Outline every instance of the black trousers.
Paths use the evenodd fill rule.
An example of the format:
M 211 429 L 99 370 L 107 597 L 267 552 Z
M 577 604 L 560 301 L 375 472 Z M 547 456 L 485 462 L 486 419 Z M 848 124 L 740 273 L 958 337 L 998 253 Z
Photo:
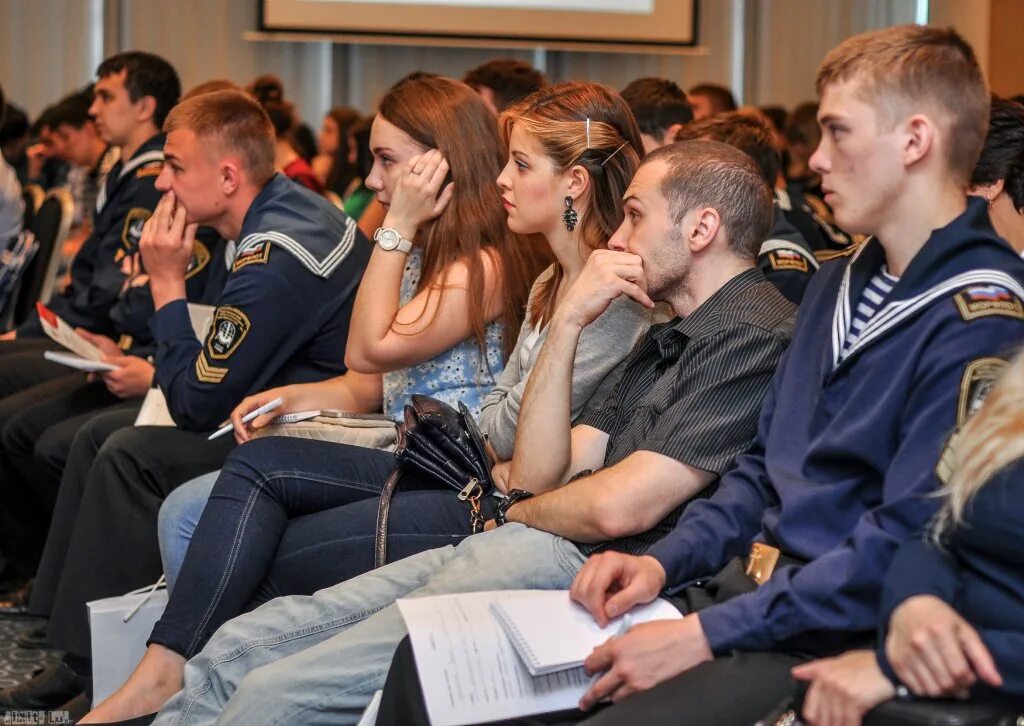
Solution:
M 62 376 L 0 399 L 0 546 L 7 557 L 10 567 L 21 576 L 29 576 L 36 565 L 49 521 L 49 509 L 32 486 L 34 435 L 38 435 L 37 421 L 29 415 L 29 410 L 47 403 L 84 381 L 84 376 Z
M 137 409 L 119 409 L 97 413 L 88 420 L 73 437 L 57 496 L 49 530 L 33 588 L 29 608 L 31 613 L 49 618 L 64 569 L 66 559 L 89 471 L 99 450 L 108 437 L 118 430 L 132 425 L 137 415 Z
M 162 572 L 156 525 L 159 508 L 167 494 L 186 481 L 220 467 L 235 444 L 229 436 L 207 442 L 207 435 L 166 427 L 133 427 L 134 412 L 119 411 L 96 415 L 78 432 L 61 486 L 55 515 L 31 603 L 32 612 L 51 615 L 47 639 L 51 647 L 82 657 L 89 657 L 90 641 L 86 602 L 124 593 L 155 581 Z M 58 542 L 58 531 L 67 539 Z
M 101 381 L 91 383 L 82 382 L 61 395 L 29 408 L 15 419 L 4 443 L 23 479 L 27 480 L 40 501 L 46 506 L 48 514 L 52 516 L 63 474 L 74 439 L 80 429 L 97 414 L 106 411 L 128 411 L 132 417 L 138 414 L 140 399 L 122 400 L 110 393 Z
M 46 381 L 65 376 L 72 370 L 66 366 L 46 360 L 43 356 L 43 352 L 49 350 L 62 350 L 62 346 L 45 337 L 20 339 L 11 341 L 0 341 L 0 399 Z
M 156 581 L 163 570 L 157 533 L 157 516 L 165 497 L 186 481 L 219 468 L 235 445 L 232 437 L 224 436 L 212 441 L 207 440 L 208 433 L 197 433 L 164 426 L 124 427 L 110 434 L 99 448 L 90 468 L 66 473 L 84 480 L 61 577 L 53 600 L 47 641 L 52 648 L 88 658 L 90 650 L 87 602 L 126 593 Z M 61 484 L 60 498 L 68 481 L 67 475 Z M 79 434 L 88 436 L 89 423 Z M 102 423 L 103 415 L 92 420 Z
M 676 725 L 682 723 L 692 726 L 750 726 L 793 693 L 792 667 L 811 659 L 811 655 L 779 652 L 742 653 L 738 652 L 696 667 L 615 705 L 608 705 L 592 712 L 568 711 L 503 722 L 507 724 L 555 724 L 583 722 L 592 726 Z M 378 726 L 414 726 L 430 724 L 409 638 L 405 637 L 399 646 L 388 673 L 377 721 Z M 689 588 L 672 601 L 683 613 L 690 613 L 754 589 L 756 585 L 744 574 L 742 563 L 735 559 L 705 586 Z

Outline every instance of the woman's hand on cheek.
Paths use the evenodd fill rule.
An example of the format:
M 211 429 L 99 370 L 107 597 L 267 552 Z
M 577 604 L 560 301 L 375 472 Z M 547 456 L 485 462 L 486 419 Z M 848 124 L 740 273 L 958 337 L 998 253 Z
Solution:
M 405 165 L 394 190 L 384 226 L 396 229 L 407 239 L 414 240 L 415 234 L 424 223 L 436 218 L 444 211 L 451 199 L 454 191 L 454 183 L 449 183 L 441 189 L 449 170 L 448 163 L 437 149 L 432 149 L 421 155 L 412 157 Z

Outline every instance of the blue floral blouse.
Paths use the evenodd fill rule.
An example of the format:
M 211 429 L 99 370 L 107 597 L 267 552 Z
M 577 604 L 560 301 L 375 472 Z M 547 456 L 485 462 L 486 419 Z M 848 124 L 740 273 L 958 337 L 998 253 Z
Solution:
M 383 377 L 383 412 L 394 420 L 400 420 L 404 406 L 413 394 L 429 395 L 456 407 L 459 401 L 463 402 L 475 417 L 479 416 L 483 397 L 493 388 L 495 379 L 504 369 L 502 325 L 498 322 L 492 322 L 485 327 L 486 362 L 473 336 L 464 340 L 432 359 L 407 368 L 385 373 Z M 405 306 L 415 295 L 421 274 L 422 250 L 415 246 L 408 256 L 401 283 L 400 303 Z

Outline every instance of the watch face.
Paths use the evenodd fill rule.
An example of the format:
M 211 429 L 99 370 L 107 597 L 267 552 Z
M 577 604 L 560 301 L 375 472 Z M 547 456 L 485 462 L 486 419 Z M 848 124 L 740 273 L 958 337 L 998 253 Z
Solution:
M 400 240 L 400 237 L 396 231 L 392 229 L 382 229 L 378 231 L 377 240 L 382 249 L 389 251 L 393 250 L 397 248 Z

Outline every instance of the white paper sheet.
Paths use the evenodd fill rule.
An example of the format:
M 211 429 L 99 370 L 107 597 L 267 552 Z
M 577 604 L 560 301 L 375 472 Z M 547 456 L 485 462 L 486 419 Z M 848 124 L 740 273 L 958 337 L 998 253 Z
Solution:
M 660 599 L 634 607 L 629 613 L 627 623 L 622 617 L 614 619 L 604 628 L 600 627 L 587 610 L 571 600 L 568 590 L 534 591 L 527 596 L 505 599 L 492 607 L 492 612 L 532 674 L 537 675 L 580 666 L 593 650 L 632 625 L 657 620 L 681 619 L 683 614 L 666 600 Z
M 515 596 L 523 591 L 507 591 L 460 594 L 397 600 L 408 629 L 431 723 L 435 726 L 458 726 L 574 708 L 589 686 L 591 678 L 580 668 L 537 677 L 531 676 L 490 611 L 490 605 L 498 600 Z
M 44 351 L 44 359 L 87 372 L 109 372 L 117 369 L 117 366 L 109 363 L 87 359 L 69 352 L 53 351 Z
M 46 335 L 56 342 L 82 358 L 93 361 L 102 361 L 104 356 L 100 349 L 77 334 L 71 326 L 41 303 L 37 303 L 37 309 L 41 326 Z

